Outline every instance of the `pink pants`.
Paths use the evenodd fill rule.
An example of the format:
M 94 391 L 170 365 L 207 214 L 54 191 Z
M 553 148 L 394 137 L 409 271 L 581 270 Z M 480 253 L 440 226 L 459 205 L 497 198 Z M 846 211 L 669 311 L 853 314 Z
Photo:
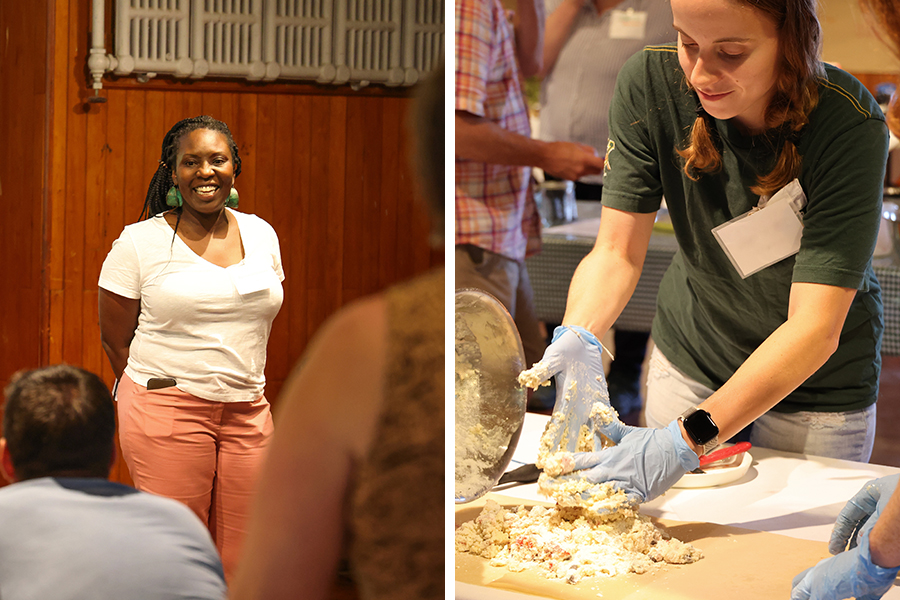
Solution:
M 204 400 L 173 387 L 150 391 L 134 382 L 124 374 L 117 390 L 120 443 L 125 461 L 136 486 L 139 490 L 179 500 L 188 506 L 208 527 L 222 559 L 226 581 L 235 573 L 248 518 L 251 498 L 264 456 L 274 430 L 269 404 L 264 396 L 253 402 L 222 403 Z

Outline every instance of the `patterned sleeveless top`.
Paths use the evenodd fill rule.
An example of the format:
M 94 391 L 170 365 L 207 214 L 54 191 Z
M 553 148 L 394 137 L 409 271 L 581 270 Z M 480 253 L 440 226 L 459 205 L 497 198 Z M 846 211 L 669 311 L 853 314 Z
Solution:
M 394 600 L 444 598 L 444 269 L 439 269 L 389 289 L 386 293 L 388 316 L 387 372 L 382 413 L 369 456 L 358 466 L 351 495 L 350 518 L 350 558 L 361 597 L 366 600 L 383 599 Z

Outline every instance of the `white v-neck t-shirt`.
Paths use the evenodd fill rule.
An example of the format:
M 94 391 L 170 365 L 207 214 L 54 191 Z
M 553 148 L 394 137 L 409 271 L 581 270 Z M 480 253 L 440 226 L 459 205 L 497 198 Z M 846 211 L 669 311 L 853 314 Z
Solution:
M 101 288 L 124 297 L 141 300 L 141 309 L 125 372 L 137 385 L 146 386 L 149 378 L 174 377 L 180 390 L 210 401 L 229 402 L 255 401 L 264 393 L 266 350 L 272 322 L 282 305 L 284 277 L 277 234 L 269 224 L 257 216 L 228 209 L 237 221 L 244 250 L 244 258 L 240 263 L 224 268 L 213 264 L 197 255 L 178 237 L 162 215 L 127 226 L 115 242 L 102 267 L 99 282 Z

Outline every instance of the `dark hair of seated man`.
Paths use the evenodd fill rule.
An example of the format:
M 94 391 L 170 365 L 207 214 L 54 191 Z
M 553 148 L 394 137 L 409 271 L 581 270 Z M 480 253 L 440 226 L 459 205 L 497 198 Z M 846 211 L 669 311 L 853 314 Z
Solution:
M 4 474 L 12 481 L 21 481 L 43 477 L 88 477 L 107 478 L 114 457 L 115 409 L 109 390 L 98 376 L 83 369 L 67 365 L 57 365 L 16 373 L 4 391 L 6 399 L 3 420 L 3 438 L 0 442 L 2 451 Z

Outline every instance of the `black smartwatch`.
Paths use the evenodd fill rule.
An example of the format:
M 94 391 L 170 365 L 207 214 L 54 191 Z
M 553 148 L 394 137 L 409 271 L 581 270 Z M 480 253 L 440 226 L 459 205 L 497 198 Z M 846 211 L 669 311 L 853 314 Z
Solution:
M 707 411 L 692 407 L 683 413 L 678 419 L 682 421 L 684 428 L 691 440 L 698 445 L 702 447 L 702 455 L 707 454 L 718 445 L 718 437 L 719 429 Z

